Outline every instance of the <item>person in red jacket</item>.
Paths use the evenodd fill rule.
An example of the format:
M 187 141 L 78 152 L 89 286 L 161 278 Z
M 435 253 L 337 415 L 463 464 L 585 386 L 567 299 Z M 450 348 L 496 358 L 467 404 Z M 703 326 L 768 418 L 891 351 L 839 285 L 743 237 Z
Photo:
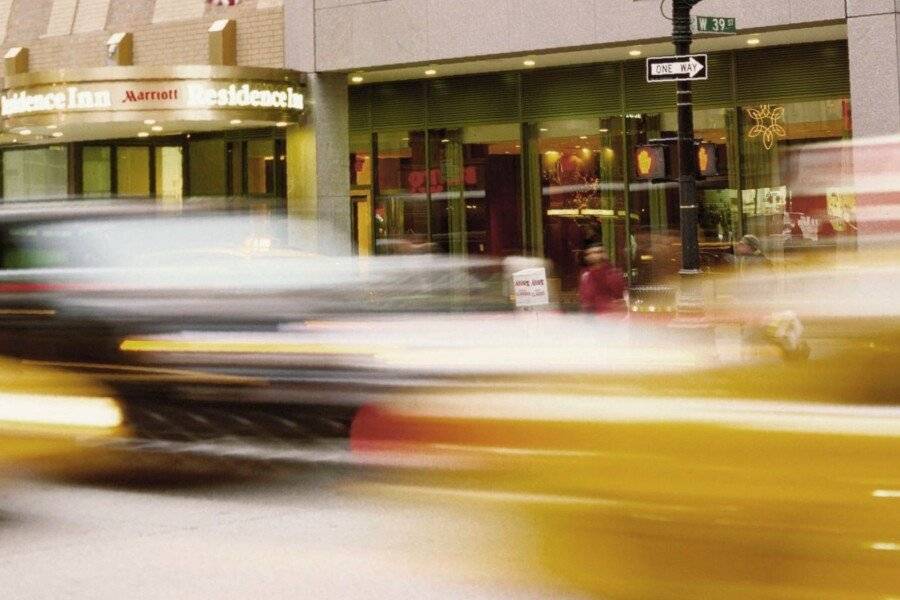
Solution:
M 625 287 L 625 280 L 623 272 L 612 265 L 608 258 L 605 248 L 599 245 L 592 245 L 585 250 L 584 258 L 586 266 L 582 271 L 579 286 L 579 297 L 582 310 L 586 312 L 601 313 L 611 312 L 617 308 L 618 300 L 623 298 Z

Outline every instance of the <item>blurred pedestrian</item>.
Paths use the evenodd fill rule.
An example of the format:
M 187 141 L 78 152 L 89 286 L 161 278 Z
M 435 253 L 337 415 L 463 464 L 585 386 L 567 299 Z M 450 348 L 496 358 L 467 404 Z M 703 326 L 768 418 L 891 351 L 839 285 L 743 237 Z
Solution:
M 748 234 L 743 236 L 739 242 L 735 245 L 735 259 L 738 269 L 742 272 L 747 272 L 771 270 L 772 266 L 771 262 L 762 250 L 762 245 L 759 239 L 755 235 Z
M 625 290 L 625 277 L 621 270 L 612 265 L 603 246 L 596 244 L 590 246 L 585 250 L 584 257 L 585 266 L 581 274 L 579 286 L 579 297 L 582 310 L 586 312 L 599 313 L 606 313 L 614 311 L 622 298 Z

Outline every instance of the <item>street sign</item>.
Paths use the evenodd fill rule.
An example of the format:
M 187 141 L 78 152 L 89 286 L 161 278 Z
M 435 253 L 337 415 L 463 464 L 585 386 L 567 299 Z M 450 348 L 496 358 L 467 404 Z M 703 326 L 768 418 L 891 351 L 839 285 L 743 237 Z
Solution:
M 697 16 L 694 23 L 696 33 L 719 34 L 736 34 L 736 18 L 701 16 Z
M 648 82 L 666 82 L 684 80 L 708 80 L 707 54 L 690 55 L 662 57 L 654 57 L 646 59 L 646 76 Z

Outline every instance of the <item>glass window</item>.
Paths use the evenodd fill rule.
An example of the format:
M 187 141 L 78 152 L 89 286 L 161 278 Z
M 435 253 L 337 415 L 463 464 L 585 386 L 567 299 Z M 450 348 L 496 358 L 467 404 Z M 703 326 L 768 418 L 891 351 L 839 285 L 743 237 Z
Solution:
M 367 133 L 360 134 L 351 134 L 350 139 L 350 181 L 352 187 L 372 186 L 372 167 L 371 136 Z
M 753 234 L 761 240 L 767 254 L 774 258 L 811 246 L 830 247 L 856 239 L 855 198 L 842 186 L 849 164 L 816 165 L 814 169 L 803 169 L 804 157 L 812 155 L 799 149 L 811 143 L 849 138 L 851 133 L 850 105 L 847 99 L 826 100 L 791 103 L 765 103 L 739 108 L 741 131 L 741 206 L 745 233 Z M 804 180 L 811 177 L 830 182 L 824 185 L 805 185 Z M 823 169 L 829 173 L 823 178 Z
M 274 140 L 268 140 L 252 140 L 247 143 L 247 174 L 248 194 L 252 196 L 275 195 L 275 177 L 276 153 Z
M 629 187 L 629 198 L 633 216 L 631 240 L 631 284 L 638 286 L 674 283 L 681 265 L 680 203 L 678 185 L 677 114 L 673 111 L 664 113 L 626 115 L 629 170 L 632 180 Z M 712 268 L 724 264 L 740 229 L 737 171 L 734 167 L 735 154 L 729 151 L 729 141 L 737 136 L 734 112 L 724 109 L 694 109 L 695 149 L 699 176 L 697 189 L 701 267 Z M 657 180 L 641 179 L 638 154 L 648 145 L 661 148 L 665 163 L 665 175 Z
M 116 151 L 118 196 L 146 197 L 150 195 L 150 148 L 139 146 L 119 146 Z
M 82 150 L 82 191 L 85 196 L 109 196 L 112 192 L 112 185 L 111 174 L 112 170 L 111 159 L 111 148 L 107 146 L 85 146 Z
M 179 206 L 182 200 L 183 190 L 182 146 L 160 146 L 155 148 L 156 155 L 155 159 L 156 177 L 156 195 L 166 206 Z
M 617 118 L 591 118 L 537 123 L 534 127 L 535 140 L 534 147 L 539 156 L 541 203 L 544 221 L 544 255 L 552 261 L 563 294 L 573 294 L 577 288 L 584 250 L 591 243 L 601 243 L 606 247 L 611 261 L 624 269 L 627 265 L 626 244 L 627 225 L 622 154 L 622 120 Z M 564 295 L 563 302 L 573 299 Z
M 67 197 L 68 191 L 68 154 L 66 146 L 52 146 L 43 148 L 4 151 L 3 157 L 3 185 L 4 199 L 42 199 Z
M 189 148 L 189 154 L 190 192 L 192 196 L 223 196 L 227 194 L 226 156 L 225 141 L 220 139 L 191 141 Z
M 522 222 L 520 126 L 516 124 L 492 124 L 453 129 L 431 130 L 430 137 L 432 163 L 431 190 L 432 238 L 438 251 L 461 254 L 503 256 L 522 254 Z
M 423 131 L 398 132 L 381 132 L 377 134 L 377 165 L 378 181 L 375 212 L 376 252 L 380 254 L 418 252 L 431 250 L 427 191 L 430 184 L 430 178 L 425 165 L 425 135 Z

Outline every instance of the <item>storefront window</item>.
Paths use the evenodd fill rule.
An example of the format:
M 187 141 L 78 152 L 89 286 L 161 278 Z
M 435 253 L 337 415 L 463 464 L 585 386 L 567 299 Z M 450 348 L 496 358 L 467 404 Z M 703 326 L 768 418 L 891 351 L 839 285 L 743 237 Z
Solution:
M 539 155 L 541 204 L 544 221 L 544 255 L 552 261 L 561 292 L 571 295 L 576 291 L 585 248 L 593 243 L 605 246 L 612 262 L 624 268 L 627 264 L 626 243 L 628 231 L 624 185 L 621 117 L 540 122 L 533 129 L 536 140 L 534 147 Z
M 378 181 L 375 211 L 376 252 L 381 254 L 430 251 L 430 229 L 427 192 L 430 182 L 425 163 L 425 133 L 421 131 L 405 132 L 379 132 L 376 137 L 378 153 L 377 164 Z
M 629 171 L 630 176 L 629 199 L 632 212 L 635 218 L 629 242 L 631 255 L 631 281 L 634 287 L 672 283 L 681 267 L 680 202 L 678 184 L 677 114 L 673 112 L 626 115 Z M 729 152 L 729 139 L 736 136 L 733 111 L 722 109 L 695 109 L 694 118 L 696 162 L 700 176 L 697 183 L 698 231 L 702 268 L 713 268 L 724 263 L 740 228 L 738 204 L 738 187 L 733 167 L 734 154 Z M 651 178 L 646 175 L 646 166 L 638 163 L 648 158 L 639 156 L 647 148 L 657 150 L 661 173 Z
M 111 146 L 85 146 L 82 150 L 82 191 L 85 196 L 108 196 L 112 194 L 111 161 Z
M 225 141 L 220 139 L 191 141 L 189 148 L 190 178 L 190 192 L 192 196 L 223 196 L 227 194 L 226 155 Z
M 49 199 L 66 197 L 68 192 L 68 154 L 66 146 L 51 146 L 44 148 L 5 151 L 3 155 L 3 191 L 5 200 L 32 199 Z
M 520 126 L 516 124 L 495 124 L 452 129 L 432 130 L 429 135 L 432 161 L 431 188 L 432 239 L 438 251 L 458 254 L 504 256 L 522 254 L 521 148 L 520 139 Z
M 856 228 L 855 199 L 841 183 L 844 173 L 849 171 L 849 164 L 816 165 L 815 172 L 805 172 L 803 166 L 804 153 L 800 148 L 811 143 L 845 139 L 851 135 L 850 103 L 845 98 L 797 103 L 765 103 L 741 108 L 741 207 L 745 232 L 755 235 L 762 241 L 767 253 L 774 258 L 785 256 L 793 250 L 812 246 L 829 247 L 854 241 Z M 831 179 L 831 187 L 803 186 L 804 178 Z M 821 171 L 827 168 L 829 174 L 823 178 Z

